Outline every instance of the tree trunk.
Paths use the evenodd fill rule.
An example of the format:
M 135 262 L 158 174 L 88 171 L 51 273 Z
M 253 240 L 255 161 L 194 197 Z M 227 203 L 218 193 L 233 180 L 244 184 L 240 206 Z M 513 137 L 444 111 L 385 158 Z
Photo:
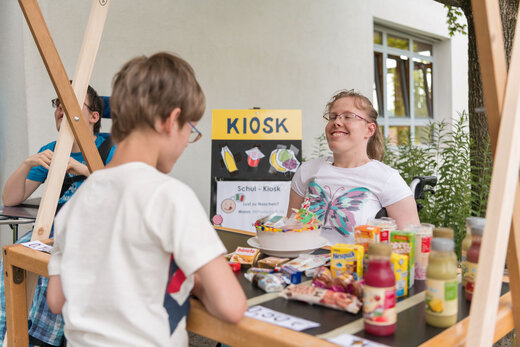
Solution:
M 470 136 L 473 144 L 471 150 L 471 164 L 473 168 L 472 173 L 473 177 L 480 179 L 485 176 L 483 169 L 486 163 L 491 162 L 491 155 L 489 147 L 489 135 L 487 123 L 487 116 L 485 112 L 482 83 L 474 26 L 471 0 L 435 0 L 438 2 L 449 5 L 459 5 L 466 17 L 468 26 L 468 105 Z M 499 0 L 503 28 L 504 42 L 507 60 L 507 65 L 509 65 L 518 10 L 519 0 Z M 487 192 L 482 192 L 482 189 L 487 189 L 479 182 L 472 185 L 473 192 L 487 201 Z M 485 215 L 486 204 L 474 205 L 474 213 L 478 215 Z

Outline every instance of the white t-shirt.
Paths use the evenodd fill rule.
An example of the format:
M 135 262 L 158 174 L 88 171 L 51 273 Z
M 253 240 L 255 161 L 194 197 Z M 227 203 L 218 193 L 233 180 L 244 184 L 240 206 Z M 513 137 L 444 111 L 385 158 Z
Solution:
M 376 160 L 372 160 L 366 164 L 355 168 L 340 168 L 332 165 L 332 157 L 315 159 L 304 163 L 300 166 L 292 180 L 291 187 L 298 195 L 309 197 L 311 205 L 310 210 L 317 213 L 324 224 L 322 228 L 322 236 L 326 238 L 330 244 L 343 243 L 354 244 L 354 227 L 365 224 L 369 218 L 373 218 L 381 208 L 391 205 L 411 195 L 411 190 L 401 176 L 398 171 Z
M 79 345 L 100 346 L 188 346 L 185 315 L 189 309 L 189 295 L 193 285 L 193 273 L 201 267 L 226 251 L 210 223 L 200 203 L 191 189 L 181 182 L 161 173 L 147 164 L 135 162 L 112 168 L 97 171 L 91 175 L 59 213 L 55 221 L 55 239 L 54 248 L 48 268 L 50 275 L 61 275 L 62 286 L 66 301 L 62 311 L 65 321 L 65 334 L 71 346 Z M 169 319 L 165 306 L 180 310 L 180 315 Z M 165 295 L 168 279 L 173 274 L 173 278 L 168 285 L 169 295 Z M 170 269 L 172 253 L 175 262 Z

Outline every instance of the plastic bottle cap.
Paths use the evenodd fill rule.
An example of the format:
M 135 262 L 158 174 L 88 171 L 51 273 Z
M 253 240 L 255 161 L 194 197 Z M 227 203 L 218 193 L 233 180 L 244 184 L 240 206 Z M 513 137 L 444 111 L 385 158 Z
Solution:
M 436 238 L 444 238 L 453 240 L 454 238 L 454 233 L 453 229 L 444 227 L 440 227 L 438 228 L 434 228 L 433 231 L 433 237 Z
M 370 243 L 368 246 L 368 255 L 378 255 L 383 256 L 390 257 L 391 255 L 392 250 L 390 245 L 385 243 Z
M 445 251 L 450 252 L 454 250 L 454 242 L 452 239 L 444 238 L 433 238 L 431 242 L 431 247 L 432 251 Z
M 478 223 L 471 226 L 471 235 L 482 236 L 483 234 L 484 228 L 484 224 L 478 224 Z
M 474 225 L 484 225 L 485 223 L 485 218 L 480 217 L 476 217 L 472 216 L 473 217 L 467 217 L 466 220 L 466 227 L 472 228 Z

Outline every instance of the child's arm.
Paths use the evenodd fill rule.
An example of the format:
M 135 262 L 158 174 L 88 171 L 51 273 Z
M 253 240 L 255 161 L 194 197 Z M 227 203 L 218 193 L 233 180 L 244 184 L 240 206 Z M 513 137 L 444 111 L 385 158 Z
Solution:
M 219 256 L 203 266 L 195 272 L 195 282 L 193 290 L 193 294 L 199 298 L 210 313 L 220 319 L 233 323 L 239 322 L 247 308 L 247 303 L 245 295 L 236 278 L 223 256 Z
M 2 194 L 2 199 L 5 206 L 14 206 L 19 204 L 26 200 L 38 187 L 42 183 L 32 180 L 26 179 L 29 172 L 33 167 L 40 165 L 47 169 L 49 168 L 53 152 L 49 150 L 46 150 L 29 157 L 13 172 L 6 182 Z
M 293 208 L 299 210 L 304 200 L 304 197 L 300 196 L 292 188 L 290 192 L 290 197 L 289 204 L 287 212 L 287 217 L 291 216 L 293 212 Z
M 412 195 L 405 198 L 393 204 L 386 207 L 387 212 L 388 216 L 392 218 L 396 221 L 398 229 L 402 229 L 409 224 L 416 225 L 420 224 L 419 216 L 418 215 L 416 202 Z
M 61 314 L 62 310 L 65 300 L 64 294 L 62 288 L 61 279 L 60 275 L 53 275 L 55 276 L 50 276 L 48 284 L 47 293 L 47 303 L 51 311 L 56 314 Z

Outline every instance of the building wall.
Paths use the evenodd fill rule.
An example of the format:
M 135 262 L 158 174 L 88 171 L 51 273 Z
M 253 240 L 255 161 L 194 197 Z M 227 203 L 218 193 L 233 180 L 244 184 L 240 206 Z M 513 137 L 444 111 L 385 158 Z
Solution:
M 209 209 L 210 185 L 211 110 L 258 107 L 277 109 L 301 109 L 303 114 L 303 155 L 311 155 L 315 137 L 322 133 L 324 124 L 321 118 L 324 106 L 334 91 L 344 88 L 355 88 L 371 98 L 373 78 L 373 52 L 372 35 L 374 22 L 412 33 L 418 33 L 436 38 L 435 107 L 437 114 L 447 117 L 465 109 L 467 101 L 466 37 L 449 38 L 445 22 L 446 12 L 442 5 L 432 0 L 178 0 L 158 0 L 148 1 L 127 0 L 112 2 L 90 83 L 103 95 L 110 95 L 112 75 L 131 57 L 163 51 L 175 52 L 187 60 L 194 68 L 207 98 L 207 110 L 198 127 L 204 135 L 201 141 L 188 147 L 171 174 L 192 186 L 205 207 Z M 43 64 L 17 3 L 8 1 L 1 10 L 0 91 L 0 157 L 2 161 L 0 180 L 2 187 L 10 173 L 30 154 L 35 152 L 43 144 L 55 139 L 56 132 L 49 100 L 56 96 Z M 92 1 L 40 0 L 40 5 L 67 72 L 72 78 Z M 0 240 L 4 243 L 10 239 L 2 232 Z M 106 132 L 109 128 L 109 122 L 103 125 Z

